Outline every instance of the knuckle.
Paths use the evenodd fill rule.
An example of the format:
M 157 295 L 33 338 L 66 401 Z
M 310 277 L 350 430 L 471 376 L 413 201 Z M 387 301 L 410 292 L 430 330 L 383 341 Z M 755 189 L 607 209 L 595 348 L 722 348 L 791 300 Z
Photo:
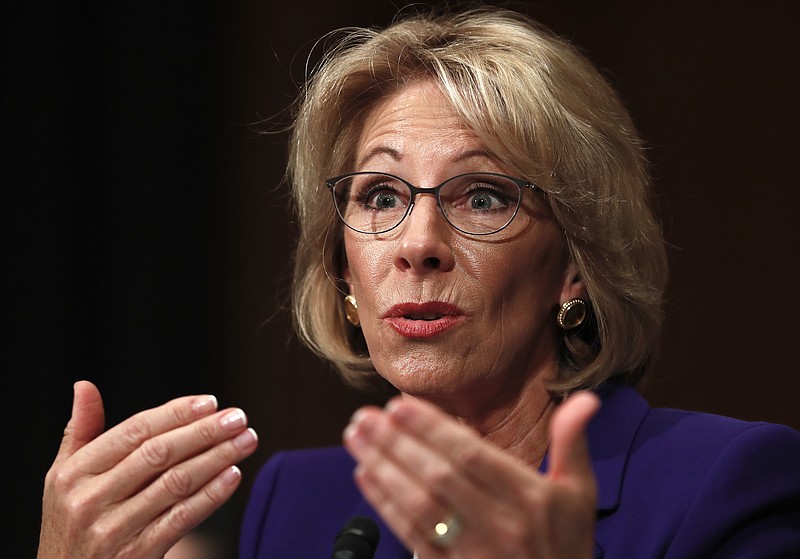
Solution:
M 106 522 L 98 521 L 90 524 L 86 529 L 87 534 L 89 541 L 101 541 L 110 538 L 112 535 L 113 531 Z
M 481 461 L 481 448 L 475 444 L 464 444 L 455 450 L 454 455 L 456 462 L 466 469 L 471 469 L 479 466 Z
M 71 519 L 71 521 L 77 525 L 83 525 L 94 522 L 102 497 L 100 490 L 95 488 L 94 490 L 73 491 L 69 493 L 65 493 L 61 501 L 65 515 Z
M 185 501 L 175 505 L 167 516 L 166 521 L 171 530 L 177 533 L 182 533 L 188 531 L 196 524 L 194 512 L 189 502 Z
M 67 492 L 73 488 L 75 480 L 75 477 L 71 469 L 65 466 L 58 468 L 52 468 L 47 474 L 45 480 L 46 485 L 51 486 L 57 493 L 62 494 Z
M 504 522 L 499 523 L 496 527 L 497 533 L 500 536 L 497 541 L 504 542 L 512 549 L 516 548 L 525 541 L 528 536 L 529 531 L 523 523 L 515 519 L 510 519 L 506 518 Z
M 200 439 L 204 441 L 207 444 L 213 444 L 216 440 L 216 430 L 210 422 L 206 421 L 200 421 L 195 424 L 194 429 Z
M 80 520 L 88 516 L 92 508 L 91 500 L 85 497 L 77 496 L 71 496 L 64 502 L 64 511 L 66 516 L 78 524 L 83 524 Z
M 241 451 L 234 445 L 232 441 L 227 441 L 223 444 L 218 444 L 210 450 L 211 455 L 216 462 L 226 464 L 238 461 L 241 457 Z
M 423 478 L 430 486 L 437 487 L 448 487 L 455 474 L 452 467 L 448 464 L 442 461 L 437 461 L 431 463 L 426 466 L 422 473 Z
M 143 418 L 139 416 L 135 416 L 122 424 L 122 431 L 121 440 L 128 448 L 136 448 L 151 437 L 151 428 L 148 422 Z
M 168 410 L 171 418 L 174 423 L 180 425 L 184 425 L 190 421 L 191 421 L 191 414 L 189 405 L 181 404 L 176 400 L 168 404 Z
M 422 492 L 415 492 L 406 496 L 406 503 L 405 503 L 409 510 L 422 511 L 428 511 L 439 508 L 435 506 L 433 498 L 429 494 Z
M 140 453 L 144 462 L 149 466 L 155 469 L 161 468 L 169 462 L 171 451 L 169 446 L 162 438 L 148 439 L 140 448 Z
M 82 538 L 86 544 L 87 550 L 91 550 L 88 556 L 97 557 L 109 557 L 112 549 L 121 536 L 122 527 L 118 523 L 114 523 L 107 520 L 98 520 L 85 527 L 85 529 L 82 534 Z
M 179 466 L 168 470 L 163 476 L 163 484 L 167 491 L 173 496 L 181 498 L 190 494 L 193 483 L 193 477 L 187 468 Z
M 224 503 L 226 499 L 226 495 L 224 495 L 219 491 L 219 487 L 214 484 L 210 484 L 203 488 L 203 493 L 206 499 L 210 502 L 212 506 L 216 508 Z

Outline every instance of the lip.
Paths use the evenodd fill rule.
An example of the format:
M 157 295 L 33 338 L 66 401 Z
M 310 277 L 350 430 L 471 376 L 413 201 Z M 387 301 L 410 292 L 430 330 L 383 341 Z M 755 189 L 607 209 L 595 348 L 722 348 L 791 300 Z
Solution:
M 381 317 L 400 335 L 411 338 L 430 338 L 442 333 L 458 324 L 464 316 L 464 311 L 452 304 L 437 301 L 422 303 L 416 303 L 406 302 L 394 305 Z

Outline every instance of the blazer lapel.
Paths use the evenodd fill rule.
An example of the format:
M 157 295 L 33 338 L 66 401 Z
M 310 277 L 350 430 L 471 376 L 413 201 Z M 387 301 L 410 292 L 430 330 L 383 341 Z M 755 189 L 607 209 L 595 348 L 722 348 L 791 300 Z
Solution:
M 592 463 L 598 486 L 598 514 L 605 514 L 618 508 L 625 468 L 635 436 L 649 410 L 649 405 L 633 388 L 626 386 L 613 386 L 606 389 L 602 389 L 597 393 L 602 399 L 602 406 L 596 417 L 590 422 L 587 432 Z

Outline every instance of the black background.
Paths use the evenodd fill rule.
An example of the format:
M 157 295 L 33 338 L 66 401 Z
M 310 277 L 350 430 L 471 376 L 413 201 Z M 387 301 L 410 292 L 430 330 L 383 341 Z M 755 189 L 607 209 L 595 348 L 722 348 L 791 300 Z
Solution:
M 106 2 L 18 3 L 2 17 L 2 340 L 4 493 L 6 557 L 31 557 L 35 554 L 42 483 L 69 415 L 72 382 L 85 377 L 97 383 L 105 397 L 109 426 L 139 410 L 187 393 L 214 392 L 223 405 L 243 406 L 261 437 L 259 453 L 241 465 L 246 478 L 238 496 L 206 525 L 235 551 L 236 523 L 257 467 L 276 449 L 338 443 L 345 421 L 359 403 L 376 399 L 343 388 L 335 375 L 292 340 L 288 313 L 289 262 L 294 230 L 282 179 L 286 137 L 280 131 L 315 39 L 341 26 L 387 24 L 400 4 L 387 1 L 298 2 Z M 510 3 L 578 43 L 619 89 L 648 143 L 666 227 L 672 271 L 662 360 L 643 392 L 655 403 L 800 426 L 796 351 L 798 240 L 798 35 L 795 28 L 800 4 L 791 1 L 631 2 L 540 1 Z

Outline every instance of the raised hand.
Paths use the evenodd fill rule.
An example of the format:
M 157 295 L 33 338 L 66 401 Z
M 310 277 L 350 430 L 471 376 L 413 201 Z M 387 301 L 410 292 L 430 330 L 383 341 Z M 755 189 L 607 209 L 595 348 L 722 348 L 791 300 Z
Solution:
M 345 434 L 346 445 L 357 461 L 356 480 L 363 493 L 399 538 L 424 559 L 448 558 L 531 558 L 542 559 L 591 558 L 597 493 L 584 432 L 587 424 L 599 406 L 599 399 L 591 393 L 579 393 L 570 397 L 555 412 L 550 427 L 549 471 L 543 475 L 530 466 L 484 440 L 469 428 L 456 422 L 433 406 L 418 400 L 396 399 L 384 410 L 366 408 L 357 413 Z M 449 537 L 435 539 L 433 528 L 442 522 L 439 528 L 451 530 Z
M 42 522 L 38 559 L 97 558 L 161 558 L 172 545 L 224 503 L 233 493 L 241 481 L 241 473 L 235 464 L 253 453 L 257 446 L 256 433 L 248 427 L 244 411 L 234 408 L 218 411 L 214 396 L 188 396 L 173 400 L 159 407 L 138 413 L 105 432 L 103 403 L 98 389 L 88 381 L 76 382 L 72 413 L 56 458 L 45 479 Z

